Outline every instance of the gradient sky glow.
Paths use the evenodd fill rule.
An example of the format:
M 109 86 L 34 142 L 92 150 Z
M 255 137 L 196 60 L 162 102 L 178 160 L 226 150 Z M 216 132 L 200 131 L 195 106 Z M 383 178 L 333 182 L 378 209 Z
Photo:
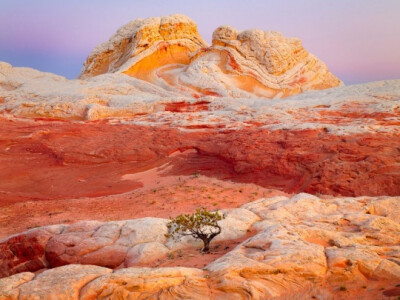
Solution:
M 231 0 L 204 0 L 198 1 L 178 0 L 69 0 L 0 0 L 0 61 L 6 61 L 15 66 L 27 66 L 73 78 L 77 76 L 86 57 L 96 45 L 106 40 L 122 25 L 134 19 L 178 13 L 186 14 L 197 23 L 200 34 L 209 42 L 214 29 L 221 25 L 228 24 L 240 30 L 254 28 L 281 31 L 284 35 L 301 38 L 306 49 L 324 61 L 332 72 L 348 84 L 379 80 L 400 78 L 400 0 Z

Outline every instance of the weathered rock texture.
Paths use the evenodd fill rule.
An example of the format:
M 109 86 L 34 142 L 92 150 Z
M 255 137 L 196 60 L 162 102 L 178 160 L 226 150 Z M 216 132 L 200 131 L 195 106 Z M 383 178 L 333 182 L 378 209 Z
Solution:
M 172 15 L 170 16 L 135 20 L 123 26 L 108 41 L 97 46 L 89 56 L 86 61 L 80 77 L 85 78 L 111 72 L 122 71 L 136 78 L 147 80 L 151 78 L 153 72 L 157 69 L 165 65 L 172 64 L 188 64 L 192 53 L 201 48 L 208 46 L 197 32 L 197 25 L 190 19 L 183 15 Z
M 260 30 L 252 30 L 240 32 L 228 26 L 219 27 L 213 34 L 213 44 L 210 48 L 198 34 L 196 24 L 186 16 L 174 15 L 159 18 L 139 19 L 122 26 L 111 39 L 95 48 L 86 61 L 80 77 L 85 78 L 112 72 L 123 73 L 133 77 L 148 81 L 167 89 L 176 91 L 184 95 L 198 98 L 208 95 L 236 97 L 283 97 L 314 89 L 323 89 L 340 85 L 341 81 L 328 71 L 327 66 L 305 50 L 299 39 L 283 37 L 280 33 Z
M 151 121 L 160 123 L 173 122 L 174 125 L 189 126 L 204 124 L 214 126 L 225 123 L 263 123 L 269 127 L 278 123 L 282 127 L 290 127 L 311 128 L 310 123 L 324 123 L 327 127 L 341 128 L 333 125 L 348 125 L 352 131 L 361 131 L 373 124 L 381 127 L 398 125 L 399 80 L 385 81 L 318 91 L 312 91 L 283 99 L 272 100 L 240 98 L 206 96 L 199 98 L 189 96 L 179 90 L 168 90 L 148 82 L 120 74 L 104 74 L 85 80 L 68 80 L 60 76 L 27 68 L 14 68 L 9 64 L 0 62 L 0 111 L 27 117 L 49 117 L 76 120 L 94 120 L 119 117 L 128 118 L 159 113 L 156 118 L 152 115 Z M 162 112 L 192 112 L 195 118 L 186 118 L 186 114 L 180 116 Z
M 234 182 L 251 183 L 292 193 L 307 193 L 363 197 L 353 198 L 316 197 L 308 194 L 259 200 L 226 212 L 229 216 L 222 222 L 223 232 L 218 238 L 226 242 L 239 237 L 243 238 L 235 249 L 207 265 L 205 269 L 181 268 L 154 269 L 142 268 L 173 251 L 195 245 L 195 241 L 187 239 L 176 242 L 165 238 L 167 219 L 154 218 L 108 222 L 88 221 L 67 225 L 55 225 L 36 228 L 0 241 L 0 274 L 7 277 L 0 280 L 0 299 L 153 299 L 254 299 L 299 297 L 329 299 L 338 294 L 340 285 L 369 286 L 357 295 L 342 288 L 339 298 L 382 298 L 381 287 L 388 288 L 384 295 L 396 295 L 395 285 L 400 281 L 400 230 L 399 219 L 400 171 L 400 79 L 317 91 L 304 91 L 338 86 L 342 83 L 328 71 L 326 66 L 303 48 L 299 40 L 286 38 L 278 33 L 255 30 L 239 32 L 229 27 L 220 27 L 214 33 L 212 46 L 208 47 L 198 34 L 195 23 L 183 15 L 134 21 L 124 26 L 107 42 L 96 48 L 86 61 L 80 79 L 72 80 L 27 68 L 15 68 L 6 63 L 0 63 L 0 224 L 6 223 L 7 205 L 37 201 L 109 196 L 116 197 L 141 186 L 134 178 L 156 169 L 158 178 L 198 174 Z M 243 242 L 249 231 L 258 230 L 257 234 Z
M 26 271 L 35 271 L 46 268 L 51 268 L 69 264 L 85 264 L 96 265 L 111 268 L 136 266 L 150 263 L 167 256 L 170 251 L 192 246 L 201 246 L 202 242 L 190 237 L 180 240 L 168 239 L 164 236 L 168 233 L 167 225 L 168 220 L 159 218 L 146 218 L 140 219 L 102 223 L 97 221 L 85 221 L 70 225 L 54 225 L 31 230 L 27 232 L 13 236 L 0 242 L 0 276 L 2 277 Z M 247 231 L 255 222 L 259 221 L 259 217 L 254 212 L 239 208 L 231 210 L 221 210 L 227 217 L 219 223 L 223 229 L 223 233 L 214 239 L 215 241 L 230 240 L 246 235 Z
M 0 111 L 8 111 L 21 116 L 37 116 L 76 119 L 99 119 L 111 117 L 127 117 L 166 110 L 181 110 L 184 103 L 192 107 L 188 110 L 204 110 L 215 97 L 254 98 L 279 98 L 300 93 L 309 90 L 340 86 L 342 82 L 329 72 L 326 65 L 305 50 L 298 39 L 285 38 L 278 33 L 255 30 L 239 32 L 229 27 L 220 27 L 213 34 L 213 44 L 210 48 L 198 34 L 196 24 L 186 16 L 173 15 L 164 17 L 135 20 L 122 27 L 106 42 L 96 47 L 87 59 L 79 80 L 68 80 L 63 77 L 27 68 L 14 68 L 5 62 L 0 62 Z
M 218 27 L 213 34 L 213 45 L 208 48 L 203 48 L 196 53 L 189 66 L 183 68 L 181 74 L 178 73 L 176 82 L 194 88 L 202 93 L 230 97 L 246 97 L 280 98 L 300 93 L 309 90 L 324 89 L 341 85 L 341 81 L 329 72 L 326 65 L 304 49 L 299 39 L 286 38 L 277 32 L 254 30 L 238 32 L 233 27 Z
M 58 118 L 76 120 L 87 119 L 91 120 L 112 117 L 130 117 L 141 114 L 163 110 L 163 102 L 181 101 L 185 100 L 179 93 L 171 92 L 148 82 L 120 74 L 105 74 L 86 80 L 68 80 L 63 77 L 53 74 L 40 72 L 29 68 L 14 68 L 9 64 L 0 62 L 0 100 L 1 110 L 10 112 L 17 115 L 30 117 L 35 116 Z
M 92 122 L 69 122 L 44 119 L 20 119 L 7 114 L 0 118 L 0 152 L 0 191 L 4 202 L 38 199 L 59 199 L 116 194 L 129 191 L 138 186 L 134 181 L 122 180 L 123 175 L 147 170 L 163 164 L 170 154 L 191 149 L 193 153 L 187 157 L 185 164 L 173 158 L 169 159 L 172 167 L 164 171 L 165 175 L 190 175 L 199 171 L 205 175 L 245 182 L 251 182 L 292 192 L 303 192 L 352 196 L 365 195 L 400 195 L 400 189 L 400 103 L 400 80 L 394 80 L 305 93 L 279 100 L 241 99 L 222 98 L 208 102 L 176 102 L 172 99 L 163 101 L 143 102 L 126 107 L 111 107 L 98 104 L 91 106 L 81 102 L 81 110 L 76 110 L 76 106 L 71 106 L 70 110 L 58 109 L 42 99 L 36 103 L 21 99 L 4 103 L 3 108 L 11 113 L 32 116 L 38 115 L 68 118 L 81 118 L 85 111 L 103 116 L 110 109 L 123 113 L 132 112 L 132 117 Z M 25 97 L 29 100 L 29 94 L 24 92 Z M 44 113 L 37 114 L 40 107 Z M 46 180 L 50 175 L 52 180 Z
M 301 299 L 316 297 L 331 298 L 341 286 L 351 285 L 355 287 L 368 286 L 381 282 L 385 289 L 400 281 L 400 204 L 400 197 L 319 198 L 308 194 L 298 194 L 291 198 L 283 197 L 263 198 L 245 205 L 240 209 L 231 211 L 230 217 L 239 222 L 227 221 L 222 228 L 231 230 L 241 227 L 243 222 L 260 231 L 227 254 L 208 265 L 204 270 L 183 268 L 152 269 L 148 268 L 125 268 L 115 271 L 100 266 L 115 267 L 123 262 L 127 252 L 138 253 L 134 249 L 137 245 L 160 244 L 141 255 L 153 258 L 159 255 L 165 255 L 162 244 L 166 242 L 163 234 L 166 230 L 164 219 L 143 219 L 120 222 L 83 222 L 68 226 L 61 225 L 36 229 L 3 241 L 1 253 L 10 253 L 2 258 L 2 276 L 12 273 L 37 270 L 43 267 L 37 261 L 47 261 L 48 267 L 64 264 L 72 264 L 45 271 L 35 277 L 29 272 L 21 273 L 0 280 L 0 296 L 4 299 L 50 299 L 51 295 L 56 295 L 61 299 L 131 298 L 140 299 L 155 297 L 162 299 L 260 299 L 279 297 L 289 299 L 295 293 L 302 293 Z M 33 253 L 39 243 L 44 250 L 40 255 Z M 95 264 L 99 266 L 87 266 L 73 264 L 79 262 Z M 19 268 L 14 267 L 15 261 L 19 261 Z M 343 292 L 341 297 L 346 298 L 348 292 Z M 365 291 L 365 297 L 373 295 Z
M 207 49 L 197 32 L 195 24 L 183 15 L 133 21 L 120 29 L 110 41 L 98 47 L 89 57 L 84 74 L 85 80 L 67 80 L 63 77 L 27 68 L 15 68 L 6 63 L 0 63 L 0 136 L 0 191 L 3 201 L 14 201 L 30 199 L 53 199 L 105 195 L 129 191 L 138 184 L 121 179 L 125 174 L 146 170 L 160 164 L 173 152 L 191 149 L 196 152 L 188 163 L 187 169 L 177 168 L 167 171 L 174 175 L 206 169 L 207 175 L 260 184 L 266 187 L 276 187 L 289 192 L 306 192 L 327 194 L 358 195 L 398 195 L 400 191 L 399 161 L 400 137 L 400 80 L 385 81 L 318 91 L 311 91 L 282 99 L 265 100 L 255 97 L 256 92 L 233 92 L 235 85 L 225 85 L 227 92 L 216 86 L 210 90 L 229 97 L 199 96 L 170 84 L 158 76 L 160 68 L 179 81 L 191 82 L 207 90 L 207 82 L 220 86 L 223 80 L 234 80 L 261 91 L 256 81 L 270 86 L 272 93 L 290 94 L 292 80 L 302 82 L 292 86 L 293 90 L 313 88 L 314 85 L 327 87 L 331 76 L 319 61 L 305 51 L 298 40 L 284 38 L 280 34 L 255 30 L 239 32 L 229 27 L 220 27 L 214 34 L 213 45 Z M 165 63 L 161 58 L 151 58 L 152 53 L 159 53 L 159 47 L 171 45 L 186 47 L 182 53 L 190 56 L 190 64 L 170 64 L 169 58 L 177 56 L 169 54 L 164 67 L 142 67 L 140 62 L 150 57 L 149 62 Z M 137 67 L 153 77 L 147 81 L 122 74 Z M 58 122 L 50 119 L 103 122 Z M 89 185 L 75 179 L 82 177 L 93 181 Z M 29 121 L 18 117 L 37 118 Z M 43 180 L 52 174 L 52 181 Z M 196 50 L 192 57 L 187 53 Z

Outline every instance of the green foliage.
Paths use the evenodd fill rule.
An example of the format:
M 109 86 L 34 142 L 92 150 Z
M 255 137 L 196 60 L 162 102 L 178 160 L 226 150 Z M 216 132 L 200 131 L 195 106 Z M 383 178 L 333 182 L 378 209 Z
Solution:
M 196 210 L 195 214 L 182 214 L 174 218 L 170 218 L 170 221 L 167 225 L 170 233 L 165 236 L 169 237 L 173 237 L 174 239 L 178 239 L 182 236 L 191 236 L 196 239 L 200 239 L 204 242 L 203 252 L 209 252 L 209 244 L 212 239 L 216 236 L 221 233 L 221 228 L 217 222 L 225 218 L 225 216 L 220 214 L 218 211 L 214 212 L 211 212 L 204 208 L 201 208 Z

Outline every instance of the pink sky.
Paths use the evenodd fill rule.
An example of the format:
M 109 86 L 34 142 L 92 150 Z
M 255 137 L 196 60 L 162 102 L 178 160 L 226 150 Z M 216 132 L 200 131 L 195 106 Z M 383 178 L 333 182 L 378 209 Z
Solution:
M 307 50 L 326 62 L 330 70 L 348 84 L 368 81 L 400 78 L 400 0 L 283 0 L 275 1 L 245 0 L 205 0 L 196 2 L 184 0 L 159 0 L 153 1 L 131 0 L 109 1 L 101 0 L 85 1 L 71 0 L 67 1 L 45 0 L 0 0 L 0 61 L 7 61 L 16 66 L 29 66 L 44 71 L 53 72 L 71 78 L 76 77 L 86 57 L 97 44 L 106 40 L 122 25 L 133 19 L 177 13 L 184 13 L 197 22 L 199 31 L 206 40 L 210 41 L 213 30 L 220 25 L 229 24 L 240 30 L 254 28 L 279 31 L 287 36 L 300 37 Z

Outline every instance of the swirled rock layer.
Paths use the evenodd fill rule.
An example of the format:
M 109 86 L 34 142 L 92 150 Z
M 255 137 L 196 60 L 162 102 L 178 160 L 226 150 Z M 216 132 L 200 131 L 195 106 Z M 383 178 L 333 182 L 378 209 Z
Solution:
M 101 44 L 94 49 L 87 59 L 82 70 L 80 77 L 85 78 L 94 76 L 105 73 L 114 72 L 122 70 L 132 76 L 141 79 L 149 80 L 153 71 L 158 68 L 170 64 L 189 64 L 191 54 L 202 47 L 208 46 L 198 33 L 196 24 L 189 18 L 183 15 L 172 15 L 170 16 L 134 20 L 123 26 L 110 38 L 110 40 Z
M 96 47 L 87 59 L 80 76 L 81 79 L 107 73 L 121 73 L 150 82 L 166 89 L 175 91 L 185 96 L 199 98 L 209 95 L 231 97 L 261 97 L 265 98 L 284 97 L 315 89 L 323 89 L 339 86 L 343 83 L 331 73 L 325 64 L 304 49 L 299 39 L 283 37 L 279 32 L 256 30 L 238 31 L 232 27 L 224 26 L 217 28 L 213 34 L 212 46 L 208 47 L 198 33 L 196 24 L 184 15 L 172 15 L 163 17 L 135 20 L 121 27 L 109 40 Z

